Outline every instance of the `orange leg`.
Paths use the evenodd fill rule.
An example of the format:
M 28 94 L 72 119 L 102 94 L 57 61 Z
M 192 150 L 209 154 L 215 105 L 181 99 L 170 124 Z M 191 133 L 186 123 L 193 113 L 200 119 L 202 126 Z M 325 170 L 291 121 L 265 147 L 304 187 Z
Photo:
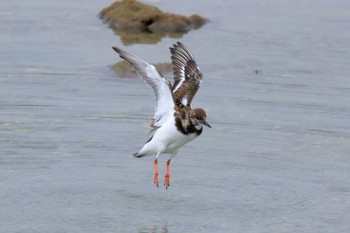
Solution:
M 154 184 L 158 187 L 159 187 L 158 182 L 158 163 L 156 158 L 154 161 L 154 172 L 155 170 L 154 179 Z
M 170 160 L 171 159 L 167 160 L 166 165 L 166 171 L 164 184 L 166 187 L 167 190 L 170 185 Z

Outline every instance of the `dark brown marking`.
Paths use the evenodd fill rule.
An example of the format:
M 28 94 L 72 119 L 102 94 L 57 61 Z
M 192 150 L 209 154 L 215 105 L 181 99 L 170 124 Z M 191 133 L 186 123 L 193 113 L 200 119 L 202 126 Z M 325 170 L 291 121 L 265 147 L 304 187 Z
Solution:
M 195 126 L 190 119 L 189 112 L 184 109 L 180 109 L 182 110 L 177 111 L 174 113 L 175 121 L 175 125 L 178 131 L 179 131 L 185 135 L 193 134 L 194 133 L 198 136 L 201 134 L 203 129 L 202 128 L 198 130 Z

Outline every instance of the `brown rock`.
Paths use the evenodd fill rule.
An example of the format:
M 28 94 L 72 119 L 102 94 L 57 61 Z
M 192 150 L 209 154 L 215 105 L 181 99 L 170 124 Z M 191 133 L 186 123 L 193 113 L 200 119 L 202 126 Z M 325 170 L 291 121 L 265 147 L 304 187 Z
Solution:
M 133 0 L 121 0 L 115 2 L 111 5 L 100 12 L 100 18 L 109 25 L 112 30 L 117 34 L 121 36 L 124 43 L 143 43 L 143 41 L 154 43 L 159 41 L 162 37 L 167 36 L 172 32 L 172 37 L 178 38 L 190 30 L 197 29 L 207 22 L 206 19 L 198 15 L 193 15 L 189 17 L 170 13 L 165 13 L 156 7 Z M 149 34 L 157 34 L 154 36 L 149 39 Z M 133 35 L 136 33 L 137 36 Z

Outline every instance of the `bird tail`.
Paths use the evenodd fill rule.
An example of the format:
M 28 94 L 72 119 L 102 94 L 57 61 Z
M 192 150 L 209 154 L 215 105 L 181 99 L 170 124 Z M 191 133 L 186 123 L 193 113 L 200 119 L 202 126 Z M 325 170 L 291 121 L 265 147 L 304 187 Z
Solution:
M 134 152 L 133 157 L 140 158 L 145 156 L 146 155 L 139 152 L 136 153 L 135 154 Z
M 143 146 L 141 150 L 134 154 L 133 153 L 133 157 L 139 158 L 149 155 L 151 155 L 147 149 L 148 145 L 148 143 L 152 140 L 153 136 L 149 139 L 148 139 L 144 146 Z

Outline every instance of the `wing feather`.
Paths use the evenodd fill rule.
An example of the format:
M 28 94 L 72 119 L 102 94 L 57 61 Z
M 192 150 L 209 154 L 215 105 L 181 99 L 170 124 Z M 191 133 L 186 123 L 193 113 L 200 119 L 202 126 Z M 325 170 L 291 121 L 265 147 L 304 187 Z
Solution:
M 180 108 L 184 106 L 191 107 L 191 103 L 195 94 L 198 90 L 203 77 L 193 55 L 190 51 L 184 44 L 178 42 L 175 44 L 170 49 L 172 56 L 171 56 L 173 68 L 174 81 L 173 90 L 173 98 L 176 105 Z
M 151 121 L 150 124 L 151 129 L 154 130 L 162 126 L 162 125 L 167 119 L 173 115 L 174 111 L 174 103 L 172 95 L 172 90 L 170 82 L 160 75 L 153 65 L 151 65 L 140 58 L 134 55 L 115 47 L 112 47 L 120 56 L 122 58 L 129 62 L 133 68 L 146 83 L 151 86 L 153 90 L 156 97 L 156 101 L 154 117 Z

